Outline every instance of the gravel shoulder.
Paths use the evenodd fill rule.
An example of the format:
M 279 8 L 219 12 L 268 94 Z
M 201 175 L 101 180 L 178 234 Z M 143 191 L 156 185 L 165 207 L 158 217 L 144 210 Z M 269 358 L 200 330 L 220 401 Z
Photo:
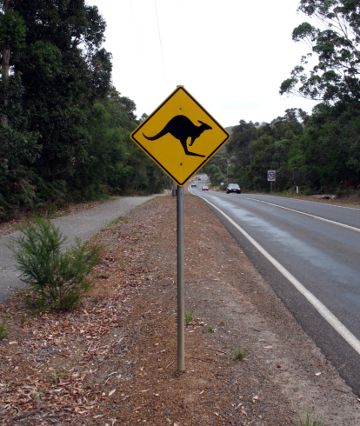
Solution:
M 76 312 L 32 317 L 23 306 L 20 292 L 0 307 L 0 321 L 5 320 L 10 336 L 0 342 L 0 425 L 134 425 L 139 424 L 162 425 L 304 425 L 306 417 L 321 420 L 323 425 L 350 426 L 360 424 L 360 400 L 343 381 L 255 269 L 221 223 L 202 200 L 190 195 L 185 195 L 185 262 L 186 310 L 192 318 L 186 328 L 186 373 L 176 375 L 176 198 L 169 196 L 157 197 L 134 209 L 130 214 L 100 232 L 96 238 L 103 246 L 102 261 L 93 274 L 94 287 Z M 245 355 L 242 361 L 233 359 L 236 352 Z
M 124 216 L 137 206 L 154 197 L 152 196 L 135 196 L 131 197 L 115 197 L 109 200 L 104 201 L 92 202 L 69 206 L 66 210 L 59 211 L 56 218 L 52 219 L 53 223 L 58 227 L 61 233 L 67 239 L 63 247 L 67 249 L 74 245 L 77 240 L 84 241 L 89 239 L 98 232 L 119 217 Z M 18 228 L 27 221 L 23 218 L 16 221 L 5 223 L 0 225 L 0 303 L 6 300 L 9 294 L 16 288 L 23 288 L 24 286 L 19 277 L 16 268 L 16 262 L 12 248 L 14 245 L 14 239 L 18 238 L 19 234 Z M 28 222 L 32 219 L 28 217 Z

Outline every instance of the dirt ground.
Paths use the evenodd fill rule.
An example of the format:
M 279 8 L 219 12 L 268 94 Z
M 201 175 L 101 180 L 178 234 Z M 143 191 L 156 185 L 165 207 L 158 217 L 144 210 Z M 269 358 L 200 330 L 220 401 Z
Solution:
M 72 313 L 48 314 L 32 317 L 22 304 L 22 294 L 18 293 L 5 305 L 0 305 L 0 320 L 6 323 L 10 335 L 0 342 L 0 425 L 7 425 L 200 425 L 262 425 L 266 426 L 313 425 L 360 426 L 360 400 L 347 386 L 264 281 L 220 222 L 203 201 L 191 195 L 185 195 L 185 262 L 186 308 L 185 373 L 178 375 L 176 371 L 176 198 L 169 195 L 156 198 L 135 209 L 131 214 L 100 233 L 96 239 L 103 245 L 102 260 L 93 275 L 94 286 L 79 309 Z

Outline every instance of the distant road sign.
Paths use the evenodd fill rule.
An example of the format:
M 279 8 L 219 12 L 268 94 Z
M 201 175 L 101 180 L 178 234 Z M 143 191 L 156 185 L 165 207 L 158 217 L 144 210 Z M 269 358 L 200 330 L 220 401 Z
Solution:
M 229 134 L 181 85 L 142 123 L 132 132 L 131 137 L 135 143 L 161 167 L 179 186 L 183 186 L 221 147 L 229 138 Z
M 271 182 L 275 182 L 276 180 L 276 170 L 268 170 L 267 173 L 267 181 Z

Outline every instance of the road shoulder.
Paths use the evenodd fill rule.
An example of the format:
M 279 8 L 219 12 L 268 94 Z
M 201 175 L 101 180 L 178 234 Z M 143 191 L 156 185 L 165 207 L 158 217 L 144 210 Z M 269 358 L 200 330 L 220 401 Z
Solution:
M 186 328 L 186 373 L 176 376 L 176 199 L 170 196 L 158 197 L 135 209 L 131 214 L 99 233 L 97 238 L 104 246 L 101 264 L 94 274 L 95 286 L 78 311 L 61 315 L 44 315 L 34 318 L 28 317 L 17 296 L 1 307 L 1 317 L 6 317 L 10 332 L 9 337 L 0 343 L 0 417 L 6 420 L 4 424 L 66 424 L 118 424 L 131 425 L 139 423 L 181 425 L 199 424 L 218 425 L 296 425 L 308 415 L 328 425 L 360 425 L 360 402 L 308 337 L 257 272 L 221 223 L 203 201 L 188 194 L 185 198 L 185 262 L 186 308 L 189 322 Z M 240 353 L 244 355 L 243 361 L 233 359 Z

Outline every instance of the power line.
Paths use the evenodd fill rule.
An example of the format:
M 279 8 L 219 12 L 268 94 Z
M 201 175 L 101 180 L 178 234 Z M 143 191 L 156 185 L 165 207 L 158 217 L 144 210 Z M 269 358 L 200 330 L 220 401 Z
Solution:
M 161 53 L 162 63 L 163 72 L 165 80 L 166 80 L 166 69 L 165 62 L 164 53 L 161 35 L 159 20 L 157 4 L 157 0 L 154 0 L 155 11 L 157 26 L 158 34 L 160 49 Z

